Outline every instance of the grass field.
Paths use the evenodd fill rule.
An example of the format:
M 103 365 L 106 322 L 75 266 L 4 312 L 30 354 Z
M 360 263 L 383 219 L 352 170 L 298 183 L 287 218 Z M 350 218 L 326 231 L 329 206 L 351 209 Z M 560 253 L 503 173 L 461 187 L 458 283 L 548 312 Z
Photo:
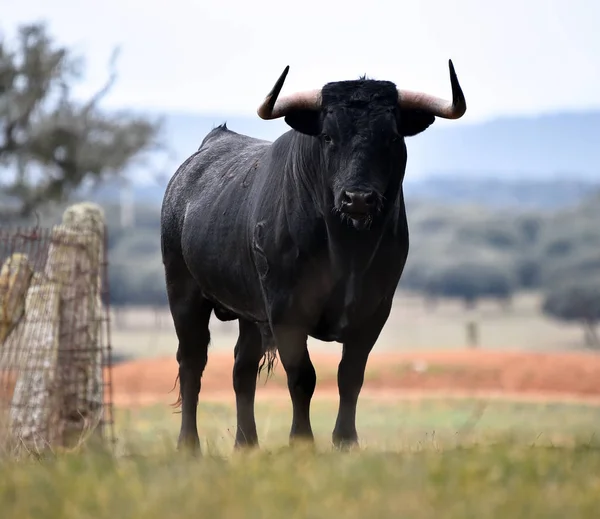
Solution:
M 173 452 L 179 417 L 164 405 L 131 410 L 117 409 L 118 449 L 130 454 L 117 460 L 92 454 L 65 454 L 44 462 L 5 464 L 0 485 L 0 508 L 3 517 L 21 519 L 128 518 L 163 519 L 187 517 L 226 518 L 336 518 L 404 517 L 411 518 L 589 518 L 596 517 L 600 506 L 600 446 L 593 434 L 600 429 L 600 407 L 558 404 L 546 405 L 446 400 L 383 403 L 365 398 L 359 407 L 358 426 L 363 443 L 359 452 L 339 453 L 331 450 L 329 439 L 335 415 L 335 402 L 315 401 L 312 414 L 317 443 L 315 451 L 286 448 L 290 413 L 289 402 L 261 402 L 256 411 L 262 448 L 249 456 L 233 452 L 234 407 L 226 403 L 201 403 L 199 419 L 205 457 L 195 460 L 185 459 Z
M 511 309 L 505 311 L 495 302 L 483 301 L 474 313 L 480 324 L 480 348 L 485 349 L 494 348 L 517 349 L 531 351 L 552 351 L 582 348 L 583 333 L 579 326 L 565 324 L 548 318 L 540 313 L 540 295 L 524 293 L 515 296 Z M 461 348 L 465 346 L 465 323 L 467 315 L 460 301 L 441 301 L 434 312 L 426 308 L 421 297 L 404 293 L 396 297 L 390 318 L 386 324 L 375 347 L 374 352 L 436 348 Z M 132 358 L 174 355 L 177 345 L 170 314 L 166 308 L 155 312 L 163 326 L 158 330 L 155 324 L 155 314 L 151 309 L 127 308 L 121 311 L 120 321 L 113 318 L 112 343 L 117 354 Z M 213 317 L 211 321 L 212 349 L 232 351 L 237 337 L 237 322 L 222 323 Z M 309 342 L 311 349 L 330 350 L 339 346 L 318 341 L 311 338 Z

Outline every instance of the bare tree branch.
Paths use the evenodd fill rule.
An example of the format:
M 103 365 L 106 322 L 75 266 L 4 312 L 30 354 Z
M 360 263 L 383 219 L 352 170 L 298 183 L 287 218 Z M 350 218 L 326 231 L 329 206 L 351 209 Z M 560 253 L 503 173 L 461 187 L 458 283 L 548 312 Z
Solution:
M 117 79 L 116 64 L 121 51 L 120 47 L 116 46 L 113 50 L 109 62 L 109 78 L 100 90 L 96 92 L 84 107 L 83 110 L 84 115 L 86 115 L 90 112 L 95 109 L 98 104 L 110 91 L 114 85 Z

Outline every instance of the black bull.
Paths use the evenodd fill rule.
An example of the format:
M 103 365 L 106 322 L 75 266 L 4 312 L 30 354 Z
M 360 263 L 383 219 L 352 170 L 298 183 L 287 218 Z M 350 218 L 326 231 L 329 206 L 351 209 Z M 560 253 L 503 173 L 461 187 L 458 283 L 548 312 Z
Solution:
M 335 446 L 354 445 L 358 439 L 355 423 L 356 408 L 368 357 L 389 315 L 394 294 L 408 255 L 409 239 L 402 186 L 407 158 L 404 138 L 423 132 L 438 117 L 457 119 L 465 113 L 466 102 L 450 60 L 452 103 L 421 93 L 399 90 L 391 82 L 366 79 L 328 83 L 321 89 L 278 98 L 288 70 L 287 67 L 257 112 L 264 119 L 283 117 L 291 129 L 272 143 L 236 133 L 222 125 L 210 131 L 196 152 L 180 166 L 167 187 L 162 206 L 161 243 L 169 303 L 179 343 L 177 354 L 182 414 L 178 446 L 199 450 L 196 411 L 210 338 L 208 323 L 212 312 L 221 320 L 239 319 L 239 335 L 234 352 L 233 382 L 237 409 L 236 447 L 258 444 L 253 405 L 260 362 L 267 356 L 270 368 L 276 351 L 285 370 L 293 408 L 290 439 L 313 440 L 309 411 L 317 377 L 307 349 L 308 335 L 323 341 L 339 341 L 343 346 L 338 374 L 339 408 L 332 438 Z

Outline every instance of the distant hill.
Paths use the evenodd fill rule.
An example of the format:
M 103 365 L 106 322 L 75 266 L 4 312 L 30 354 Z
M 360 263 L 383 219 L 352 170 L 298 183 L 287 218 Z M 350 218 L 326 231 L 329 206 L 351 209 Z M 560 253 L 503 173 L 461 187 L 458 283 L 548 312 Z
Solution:
M 523 207 L 551 207 L 574 203 L 600 185 L 600 112 L 542 114 L 537 117 L 512 117 L 474 124 L 439 120 L 423 134 L 407 140 L 409 158 L 406 180 L 407 195 L 456 202 L 475 202 L 493 205 Z M 167 180 L 183 160 L 197 149 L 204 136 L 216 125 L 226 122 L 230 129 L 273 141 L 289 128 L 282 120 L 263 121 L 256 117 L 224 117 L 213 115 L 171 113 L 165 115 L 165 133 L 172 156 L 165 162 L 164 158 L 157 159 L 152 168 L 131 168 L 130 177 L 134 183 L 134 197 L 137 201 L 160 202 Z M 93 193 L 99 199 L 114 199 L 118 193 L 117 185 L 107 185 Z M 156 183 L 152 177 L 158 169 L 165 176 Z
M 414 175 L 445 174 L 456 172 L 475 177 L 494 176 L 500 179 L 515 178 L 532 180 L 556 178 L 565 179 L 581 178 L 600 181 L 600 116 L 600 112 L 551 114 L 528 118 L 506 118 L 473 125 L 460 125 L 445 121 L 436 128 L 432 128 L 412 140 L 409 146 L 409 158 Z
M 405 182 L 405 194 L 408 199 L 428 200 L 456 204 L 472 204 L 481 205 L 491 208 L 507 208 L 524 211 L 533 210 L 552 210 L 577 204 L 583 199 L 600 192 L 600 180 L 572 179 L 568 178 L 530 179 L 509 178 L 471 177 L 465 174 L 454 176 L 442 174 Z

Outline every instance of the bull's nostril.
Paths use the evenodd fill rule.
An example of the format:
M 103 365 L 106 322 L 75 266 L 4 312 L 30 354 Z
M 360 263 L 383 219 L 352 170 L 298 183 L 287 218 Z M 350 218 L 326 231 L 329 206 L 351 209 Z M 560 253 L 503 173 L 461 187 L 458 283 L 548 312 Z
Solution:
M 368 213 L 376 205 L 377 199 L 375 194 L 372 190 L 367 192 L 363 191 L 354 192 L 352 191 L 343 191 L 341 198 L 341 204 L 345 211 L 355 213 Z
M 353 201 L 353 194 L 347 191 L 345 191 L 342 196 L 342 203 L 348 205 L 352 203 Z

